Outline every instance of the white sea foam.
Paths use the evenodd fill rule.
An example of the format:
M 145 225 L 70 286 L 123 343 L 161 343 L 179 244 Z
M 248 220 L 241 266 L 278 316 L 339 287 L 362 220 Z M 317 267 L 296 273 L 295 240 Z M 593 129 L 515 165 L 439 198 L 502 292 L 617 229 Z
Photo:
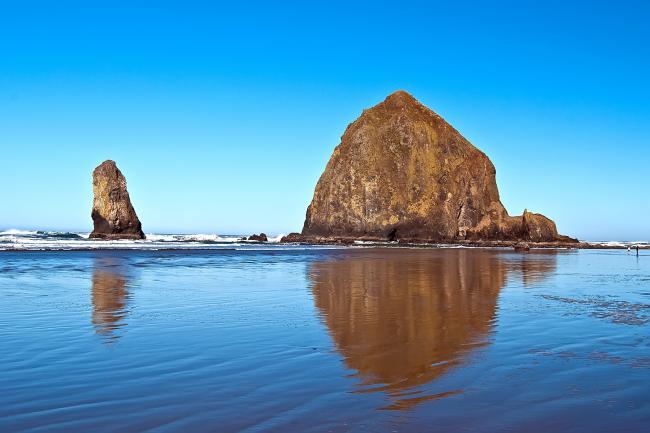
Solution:
M 241 236 L 223 236 L 215 234 L 191 234 L 187 235 L 181 235 L 181 240 L 185 241 L 198 242 L 218 242 L 229 243 L 238 242 L 241 238 Z
M 271 243 L 279 243 L 282 237 L 286 236 L 284 235 L 286 234 L 282 233 L 275 236 L 269 236 L 268 238 L 268 242 Z
M 627 243 L 618 241 L 609 241 L 605 242 L 588 242 L 591 244 L 598 245 L 602 245 L 610 247 L 624 247 L 628 245 Z
M 381 241 L 361 240 L 355 240 L 353 243 L 356 245 L 366 245 L 370 246 L 377 245 L 396 245 L 399 243 L 396 241 Z
M 269 242 L 265 244 L 242 241 L 242 236 L 204 233 L 190 234 L 172 234 L 148 233 L 145 240 L 113 240 L 89 239 L 90 232 L 64 232 L 25 230 L 10 229 L 0 232 L 0 250 L 76 250 L 99 249 L 213 249 L 227 249 L 276 248 L 283 248 L 287 246 L 279 243 L 283 234 L 268 238 Z
M 159 234 L 149 233 L 145 235 L 147 241 L 162 242 L 200 242 L 223 243 L 230 243 L 239 242 L 242 236 L 210 234 Z
M 146 239 L 151 241 L 160 242 L 168 242 L 175 241 L 177 240 L 175 236 L 174 235 L 164 234 L 159 234 L 147 233 L 146 235 Z
M 636 246 L 648 246 L 648 241 L 586 241 L 586 243 L 593 245 L 601 245 L 607 247 L 618 248 L 622 248 Z
M 89 239 L 90 232 L 68 232 L 9 229 L 0 232 L 0 250 L 74 250 L 97 249 L 223 249 L 266 249 L 273 248 L 290 249 L 295 248 L 306 249 L 319 247 L 306 245 L 301 246 L 281 244 L 280 241 L 284 234 L 269 236 L 267 243 L 250 242 L 242 240 L 243 236 L 235 235 L 222 235 L 214 233 L 180 234 L 148 233 L 145 240 L 111 240 Z M 631 247 L 636 245 L 643 246 L 649 246 L 648 241 L 594 241 L 589 243 L 614 248 Z M 359 247 L 369 247 L 388 244 L 385 242 L 357 241 L 353 244 Z M 457 244 L 452 247 L 462 247 Z
M 0 231 L 0 236 L 4 236 L 15 235 L 19 236 L 30 235 L 35 235 L 39 232 L 35 231 L 22 230 L 14 229 L 9 229 L 4 231 Z

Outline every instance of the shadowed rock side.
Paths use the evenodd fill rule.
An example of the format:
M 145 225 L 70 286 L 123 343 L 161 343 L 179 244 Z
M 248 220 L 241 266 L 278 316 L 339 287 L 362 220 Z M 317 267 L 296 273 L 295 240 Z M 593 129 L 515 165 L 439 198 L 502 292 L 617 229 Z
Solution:
M 263 233 L 258 234 L 254 234 L 248 237 L 247 239 L 248 241 L 263 242 L 268 242 L 268 238 L 266 234 L 262 232 Z
M 573 241 L 558 235 L 554 222 L 542 215 L 525 212 L 523 216 L 510 217 L 501 202 L 496 182 L 494 166 L 486 155 L 475 147 L 443 119 L 403 90 L 392 94 L 381 103 L 367 110 L 347 128 L 317 184 L 312 201 L 307 210 L 302 236 L 314 238 L 342 238 L 428 242 L 440 242 L 462 240 L 524 240 L 538 242 Z
M 139 220 L 133 207 L 127 189 L 125 179 L 113 160 L 106 160 L 93 171 L 93 190 L 94 196 L 92 214 L 94 229 L 89 238 L 118 239 L 144 239 L 145 237 Z
M 462 364 L 466 356 L 475 349 L 489 343 L 489 334 L 495 321 L 497 298 L 510 273 L 517 279 L 521 276 L 525 283 L 528 272 L 540 276 L 553 271 L 556 258 L 553 253 L 527 256 L 499 254 L 493 251 L 473 250 L 447 250 L 443 251 L 419 250 L 369 250 L 342 255 L 334 260 L 314 262 L 309 270 L 315 304 L 348 368 L 357 370 L 362 392 L 385 392 L 390 398 L 389 409 L 407 409 L 421 402 L 458 393 L 463 389 L 441 389 L 430 383 L 451 369 Z

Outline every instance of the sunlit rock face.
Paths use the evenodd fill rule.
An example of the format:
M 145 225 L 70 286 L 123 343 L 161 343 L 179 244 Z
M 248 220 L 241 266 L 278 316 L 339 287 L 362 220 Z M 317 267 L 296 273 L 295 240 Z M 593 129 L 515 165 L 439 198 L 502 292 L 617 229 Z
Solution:
M 93 190 L 94 196 L 91 217 L 95 226 L 89 238 L 114 239 L 145 239 L 141 224 L 131 203 L 125 179 L 113 160 L 107 160 L 93 170 Z
M 317 184 L 312 201 L 308 208 L 302 234 L 306 236 L 409 241 L 492 240 L 524 240 L 549 242 L 568 239 L 559 237 L 554 223 L 541 215 L 534 214 L 532 229 L 543 226 L 542 230 L 531 230 L 531 224 L 526 225 L 523 217 L 510 217 L 501 202 L 496 182 L 495 168 L 487 156 L 468 141 L 442 118 L 406 92 L 398 90 L 376 106 L 364 111 L 358 119 L 348 126 Z
M 456 389 L 431 392 L 424 386 L 465 361 L 465 357 L 477 349 L 489 343 L 491 331 L 496 320 L 498 295 L 509 279 L 524 283 L 530 278 L 541 278 L 555 269 L 556 256 L 552 253 L 527 256 L 515 255 L 502 257 L 493 251 L 469 250 L 421 251 L 396 250 L 392 252 L 369 250 L 363 253 L 354 253 L 330 260 L 314 262 L 309 272 L 315 303 L 338 349 L 350 369 L 357 370 L 363 391 L 384 391 L 393 397 L 389 407 L 393 409 L 404 409 L 423 401 L 462 391 Z

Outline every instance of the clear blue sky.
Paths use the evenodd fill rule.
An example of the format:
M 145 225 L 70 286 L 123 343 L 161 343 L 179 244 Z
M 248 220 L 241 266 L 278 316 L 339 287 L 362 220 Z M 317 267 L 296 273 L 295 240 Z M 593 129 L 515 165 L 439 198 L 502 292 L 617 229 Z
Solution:
M 650 7 L 644 1 L 376 2 L 233 2 L 229 5 L 191 1 L 22 1 L 0 2 L 0 128 L 2 200 L 0 206 L 0 228 L 91 230 L 91 170 L 104 159 L 114 159 L 127 177 L 131 198 L 147 232 L 277 233 L 300 230 L 316 182 L 347 124 L 396 89 L 405 89 L 442 116 L 493 160 L 503 202 L 513 215 L 526 208 L 553 217 L 562 232 L 585 239 L 650 239 Z

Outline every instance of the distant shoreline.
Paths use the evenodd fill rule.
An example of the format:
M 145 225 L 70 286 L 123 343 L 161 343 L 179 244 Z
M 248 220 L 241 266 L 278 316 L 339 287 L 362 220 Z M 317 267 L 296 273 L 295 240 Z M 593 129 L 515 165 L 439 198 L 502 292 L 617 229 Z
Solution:
M 233 251 L 295 251 L 294 247 L 301 247 L 315 250 L 326 249 L 389 249 L 489 249 L 508 251 L 515 251 L 514 243 L 495 241 L 493 242 L 424 243 L 387 243 L 375 242 L 353 243 L 331 242 L 305 243 L 280 243 L 248 242 L 239 245 L 217 244 L 201 244 L 185 246 L 171 245 L 141 246 L 143 245 L 123 246 L 101 245 L 93 247 L 89 246 L 29 248 L 0 248 L 0 253 L 23 252 L 27 253 L 50 252 L 91 252 L 95 251 L 138 252 L 184 252 Z M 575 244 L 531 243 L 527 244 L 531 250 L 628 250 L 628 245 L 610 245 L 602 243 L 593 243 L 582 242 Z M 650 250 L 650 245 L 640 244 L 638 250 Z M 636 247 L 630 249 L 635 252 Z
M 367 241 L 361 241 L 357 242 L 346 240 L 322 240 L 315 242 L 295 243 L 298 245 L 321 245 L 370 246 L 401 247 L 411 248 L 415 247 L 428 248 L 460 247 L 473 248 L 513 248 L 522 241 L 464 241 L 442 242 L 410 242 L 398 243 Z M 637 244 L 633 243 L 626 243 L 614 241 L 610 242 L 585 242 L 581 241 L 576 243 L 570 242 L 524 242 L 530 249 L 611 249 L 626 250 L 629 248 L 635 249 Z M 638 244 L 639 249 L 650 249 L 650 244 Z
M 247 236 L 210 233 L 182 234 L 170 234 L 150 233 L 145 240 L 112 240 L 90 239 L 87 232 L 72 232 L 10 229 L 0 232 L 0 251 L 86 251 L 109 250 L 123 251 L 132 250 L 161 250 L 172 251 L 177 250 L 200 251 L 217 249 L 224 250 L 268 249 L 278 251 L 285 249 L 332 248 L 360 247 L 373 248 L 488 248 L 511 249 L 517 245 L 519 250 L 523 247 L 537 249 L 599 249 L 622 250 L 638 245 L 640 249 L 650 249 L 650 243 L 646 241 L 611 241 L 541 242 L 481 240 L 455 240 L 440 241 L 412 239 L 397 241 L 367 237 L 321 237 L 303 236 L 297 233 L 282 235 L 268 236 L 267 241 L 248 240 Z

